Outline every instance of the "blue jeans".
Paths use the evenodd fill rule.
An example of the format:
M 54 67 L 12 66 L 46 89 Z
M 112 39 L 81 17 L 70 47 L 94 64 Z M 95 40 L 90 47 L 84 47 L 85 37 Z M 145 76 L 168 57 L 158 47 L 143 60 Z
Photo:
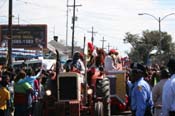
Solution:
M 27 105 L 15 105 L 15 109 L 14 116 L 27 116 L 28 112 L 27 114 Z
M 7 110 L 0 110 L 0 116 L 5 116 L 5 111 Z

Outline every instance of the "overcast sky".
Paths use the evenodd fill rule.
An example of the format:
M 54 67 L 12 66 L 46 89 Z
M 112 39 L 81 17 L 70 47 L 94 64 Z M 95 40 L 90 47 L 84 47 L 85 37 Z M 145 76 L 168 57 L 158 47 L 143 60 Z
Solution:
M 175 13 L 175 0 L 76 0 L 76 4 L 79 5 L 81 4 L 83 6 L 76 8 L 76 15 L 78 19 L 75 24 L 75 40 L 78 46 L 83 47 L 83 38 L 85 34 L 87 41 L 91 41 L 91 33 L 88 33 L 89 30 L 90 32 L 93 25 L 94 31 L 97 32 L 94 36 L 94 44 L 99 47 L 103 46 L 101 41 L 104 36 L 105 41 L 105 47 L 107 48 L 108 44 L 110 44 L 111 48 L 117 48 L 120 52 L 123 57 L 125 52 L 130 50 L 130 44 L 124 44 L 123 41 L 126 32 L 129 32 L 133 34 L 140 34 L 141 36 L 142 31 L 147 29 L 152 30 L 158 30 L 158 22 L 152 17 L 147 15 L 139 16 L 138 13 L 149 13 L 157 18 L 161 18 L 171 13 Z M 67 0 L 13 0 L 13 13 L 14 17 L 13 20 L 13 24 L 48 24 L 48 42 L 52 39 L 53 35 L 57 35 L 61 39 L 66 40 L 66 14 L 67 6 L 66 8 Z M 175 39 L 175 14 L 167 17 L 161 21 L 161 30 L 169 33 L 173 38 L 173 42 Z M 8 22 L 7 18 L 8 14 L 8 0 L 0 0 L 0 24 L 7 24 Z M 72 11 L 73 11 L 71 7 L 70 6 L 68 11 L 69 27 L 68 29 L 69 31 L 68 45 L 71 45 L 72 32 L 71 28 L 72 24 L 71 23 Z M 69 5 L 73 5 L 73 0 L 69 0 Z

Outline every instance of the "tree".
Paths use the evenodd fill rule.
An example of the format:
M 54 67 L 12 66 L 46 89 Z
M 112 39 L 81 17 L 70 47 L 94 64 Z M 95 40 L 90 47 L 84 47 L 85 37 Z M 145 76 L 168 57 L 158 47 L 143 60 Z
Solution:
M 142 32 L 142 36 L 140 36 L 137 34 L 132 34 L 128 32 L 127 31 L 125 38 L 123 39 L 125 43 L 130 43 L 132 47 L 130 53 L 128 53 L 128 55 L 132 61 L 136 61 L 138 62 L 147 64 L 148 62 L 148 58 L 149 60 L 151 56 L 154 56 L 154 59 L 157 59 L 153 62 L 160 63 L 164 62 L 166 63 L 168 58 L 169 58 L 175 55 L 175 43 L 172 43 L 172 39 L 171 35 L 170 35 L 166 32 L 161 32 L 161 39 L 160 39 L 158 31 L 152 31 L 146 30 Z M 158 51 L 154 54 L 151 54 L 151 52 L 154 50 Z

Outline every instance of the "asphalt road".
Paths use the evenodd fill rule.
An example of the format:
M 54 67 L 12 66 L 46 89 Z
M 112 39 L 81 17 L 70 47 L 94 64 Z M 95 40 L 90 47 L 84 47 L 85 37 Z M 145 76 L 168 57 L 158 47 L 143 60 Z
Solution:
M 113 115 L 111 116 L 132 116 L 131 113 L 131 111 L 126 111 L 119 114 Z

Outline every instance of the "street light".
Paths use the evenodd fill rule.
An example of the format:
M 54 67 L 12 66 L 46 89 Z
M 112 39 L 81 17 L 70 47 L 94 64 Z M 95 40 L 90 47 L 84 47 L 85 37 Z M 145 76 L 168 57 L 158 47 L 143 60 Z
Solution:
M 153 17 L 157 22 L 158 20 L 159 26 L 159 33 L 160 43 L 158 44 L 160 44 L 159 48 L 160 47 L 159 49 L 161 53 L 161 39 L 162 41 L 161 36 L 161 22 L 167 17 L 171 15 L 175 15 L 175 13 L 172 13 L 168 14 L 161 18 L 162 17 L 158 17 L 158 18 L 151 14 L 147 13 L 140 13 L 137 15 L 147 15 Z

